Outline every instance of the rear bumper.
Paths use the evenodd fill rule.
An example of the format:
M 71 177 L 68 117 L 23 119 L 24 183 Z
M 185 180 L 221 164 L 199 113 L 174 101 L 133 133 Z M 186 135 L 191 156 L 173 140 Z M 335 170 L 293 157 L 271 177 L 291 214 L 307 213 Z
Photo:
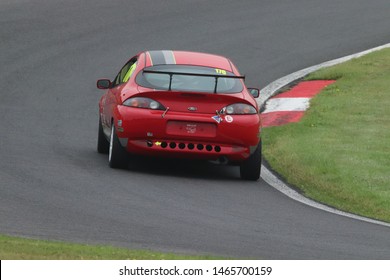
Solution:
M 130 153 L 152 156 L 206 159 L 211 160 L 216 160 L 220 158 L 225 158 L 233 162 L 245 160 L 256 148 L 260 140 L 260 119 L 259 115 L 236 115 L 226 118 L 221 115 L 222 121 L 219 123 L 212 118 L 216 115 L 208 114 L 173 112 L 168 112 L 163 118 L 162 111 L 156 111 L 118 106 L 114 116 L 114 121 L 118 136 L 122 145 Z M 173 129 L 168 124 L 174 122 L 174 123 L 181 122 L 184 124 L 182 128 Z M 212 134 L 201 129 L 204 127 L 208 128 L 215 127 Z
M 127 145 L 126 149 L 131 153 L 154 156 L 201 159 L 216 160 L 223 158 L 233 162 L 241 161 L 249 157 L 251 151 L 251 147 L 247 147 L 207 142 L 201 142 L 199 141 L 195 142 L 191 141 L 173 140 L 127 140 Z

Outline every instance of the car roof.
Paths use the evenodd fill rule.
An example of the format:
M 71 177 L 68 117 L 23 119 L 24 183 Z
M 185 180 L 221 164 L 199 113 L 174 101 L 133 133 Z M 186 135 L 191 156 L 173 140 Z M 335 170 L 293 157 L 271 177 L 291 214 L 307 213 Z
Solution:
M 234 72 L 231 61 L 227 58 L 222 56 L 206 53 L 186 51 L 159 50 L 158 50 L 156 51 L 146 51 L 146 67 L 157 65 L 176 64 L 185 65 L 204 66 L 214 68 L 224 69 L 229 71 Z

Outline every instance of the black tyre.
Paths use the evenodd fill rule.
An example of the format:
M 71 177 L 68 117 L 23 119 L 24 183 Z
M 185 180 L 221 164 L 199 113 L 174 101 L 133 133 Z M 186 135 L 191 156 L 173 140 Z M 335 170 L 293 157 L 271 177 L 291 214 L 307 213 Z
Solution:
M 262 148 L 261 142 L 260 141 L 255 151 L 248 159 L 241 163 L 240 168 L 240 175 L 242 179 L 247 180 L 257 181 L 260 177 L 261 168 Z
M 112 168 L 125 168 L 127 165 L 127 154 L 126 150 L 122 147 L 116 134 L 114 125 L 112 125 L 111 132 L 109 148 L 109 166 Z
M 108 154 L 109 152 L 109 143 L 106 138 L 104 134 L 102 125 L 100 117 L 99 118 L 99 125 L 98 134 L 97 147 L 97 151 L 100 153 L 104 154 Z

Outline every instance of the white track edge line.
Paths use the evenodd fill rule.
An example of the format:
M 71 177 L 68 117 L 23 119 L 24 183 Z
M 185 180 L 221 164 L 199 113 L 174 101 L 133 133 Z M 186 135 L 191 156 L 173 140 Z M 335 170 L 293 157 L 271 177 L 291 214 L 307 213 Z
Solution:
M 354 219 L 379 225 L 390 227 L 390 223 L 385 222 L 372 219 L 346 212 L 333 208 L 312 200 L 302 195 L 290 187 L 272 173 L 269 169 L 262 165 L 261 178 L 274 188 L 292 199 L 307 205 L 324 211 Z M 261 106 L 280 89 L 294 81 L 320 69 L 336 65 L 367 54 L 390 47 L 390 43 L 361 52 L 336 59 L 303 69 L 276 80 L 268 85 L 260 91 L 260 97 L 257 103 Z

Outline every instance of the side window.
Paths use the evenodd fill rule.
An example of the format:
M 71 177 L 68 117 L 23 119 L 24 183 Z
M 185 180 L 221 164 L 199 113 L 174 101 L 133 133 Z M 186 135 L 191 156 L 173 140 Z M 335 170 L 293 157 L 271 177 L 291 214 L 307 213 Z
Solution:
M 133 62 L 135 63 L 131 64 L 129 68 L 125 70 L 122 74 L 121 72 L 121 76 L 124 75 L 122 79 L 122 82 L 127 82 L 133 73 L 136 67 L 136 62 Z
M 123 83 L 128 81 L 133 73 L 136 67 L 137 58 L 133 58 L 122 68 L 114 80 L 113 85 L 116 86 Z

